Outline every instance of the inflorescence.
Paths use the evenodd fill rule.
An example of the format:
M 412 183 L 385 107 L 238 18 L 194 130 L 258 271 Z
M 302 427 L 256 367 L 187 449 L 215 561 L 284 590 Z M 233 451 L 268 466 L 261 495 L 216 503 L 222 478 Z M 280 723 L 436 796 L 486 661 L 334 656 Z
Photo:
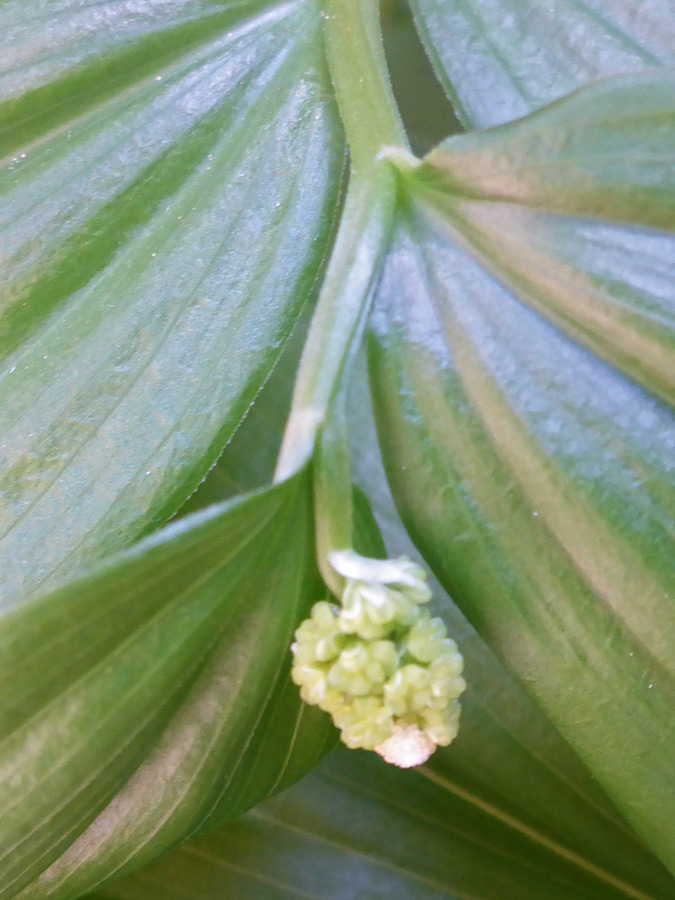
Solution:
M 460 710 L 459 699 L 466 686 L 462 677 L 463 660 L 455 642 L 448 637 L 443 621 L 432 617 L 424 606 L 431 597 L 424 570 L 406 558 L 382 561 L 365 559 L 350 551 L 340 551 L 330 555 L 331 564 L 346 580 L 341 606 L 327 601 L 318 602 L 294 634 L 292 677 L 305 701 L 330 713 L 347 747 L 374 750 L 388 762 L 404 767 L 422 764 L 438 746 L 448 745 L 458 733 Z

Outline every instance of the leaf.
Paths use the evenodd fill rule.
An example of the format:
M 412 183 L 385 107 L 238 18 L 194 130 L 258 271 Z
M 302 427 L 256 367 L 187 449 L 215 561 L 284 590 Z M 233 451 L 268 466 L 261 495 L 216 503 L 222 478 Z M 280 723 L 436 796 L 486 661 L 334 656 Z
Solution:
M 501 838 L 505 846 L 526 834 L 532 843 L 522 852 L 525 859 L 545 847 L 552 852 L 547 868 L 563 858 L 573 859 L 583 881 L 595 872 L 597 891 L 620 881 L 637 892 L 669 899 L 673 889 L 672 877 L 640 846 L 584 767 L 522 688 L 513 680 L 439 586 L 435 585 L 435 612 L 442 615 L 461 646 L 466 662 L 469 686 L 463 701 L 462 724 L 458 741 L 432 758 L 427 775 L 439 789 L 465 799 L 469 808 L 482 809 L 490 820 L 509 824 Z M 193 874 L 201 886 L 210 877 L 219 896 L 247 896 L 266 889 L 257 881 L 241 881 L 226 866 L 241 867 L 248 858 L 256 874 L 277 865 L 281 883 L 327 896 L 336 871 L 345 872 L 344 883 L 360 883 L 348 856 L 331 865 L 329 875 L 319 868 L 318 850 L 312 841 L 309 848 L 296 849 L 297 833 L 290 847 L 271 830 L 258 831 L 254 825 L 232 827 L 226 834 L 235 834 L 231 848 L 224 837 L 208 841 L 209 855 L 215 846 L 219 862 L 207 875 L 189 865 L 189 876 L 179 876 L 178 865 L 187 865 L 185 855 L 178 856 L 170 869 L 172 879 L 189 884 Z M 287 406 L 297 352 L 289 342 L 287 351 L 228 449 L 202 487 L 237 489 L 224 476 L 248 467 L 258 473 L 276 429 L 276 420 Z M 357 377 L 348 402 L 356 479 L 373 503 L 391 555 L 417 555 L 396 515 L 381 466 L 368 406 L 368 389 L 363 377 Z M 150 892 L 150 879 L 167 871 L 160 865 L 132 879 L 134 886 L 111 887 L 111 896 Z M 482 878 L 486 865 L 482 844 L 474 860 L 475 874 L 465 869 L 463 877 Z M 298 876 L 298 868 L 304 859 L 311 858 L 316 875 Z M 286 888 L 269 888 L 270 896 L 286 896 Z M 371 774 L 358 777 L 364 789 L 371 783 Z M 241 831 L 252 834 L 250 846 L 239 838 Z M 358 755 L 350 754 L 349 765 L 358 769 Z M 379 872 L 377 860 L 369 860 L 363 864 Z M 402 836 L 415 824 L 397 825 Z M 397 782 L 393 776 L 388 793 L 398 792 Z M 205 494 L 212 500 L 223 496 L 210 489 Z M 480 819 L 476 829 L 481 837 L 486 824 Z M 358 850 L 358 839 L 351 834 L 351 845 Z M 448 888 L 459 874 L 450 872 Z M 303 804 L 301 787 L 294 793 Z
M 180 521 L 88 574 L 29 602 L 0 618 L 2 702 L 0 708 L 0 805 L 0 887 L 6 897 L 73 897 L 175 845 L 200 828 L 212 827 L 312 767 L 333 740 L 333 728 L 323 714 L 304 708 L 288 676 L 288 646 L 297 623 L 324 592 L 315 567 L 309 484 L 304 476 L 267 491 L 241 498 Z
M 340 749 L 300 784 L 227 827 L 196 840 L 138 872 L 91 895 L 95 900 L 181 900 L 252 897 L 258 900 L 279 900 L 296 897 L 336 900 L 357 896 L 375 900 L 440 900 L 446 898 L 481 900 L 611 900 L 658 897 L 621 884 L 605 884 L 575 866 L 574 860 L 562 858 L 513 831 L 467 799 L 442 786 L 429 770 L 395 771 L 372 755 Z M 660 897 L 670 897 L 667 884 Z
M 673 878 L 630 836 L 624 822 L 597 783 L 529 695 L 505 669 L 439 584 L 431 577 L 434 613 L 441 615 L 463 651 L 468 687 L 462 699 L 462 716 L 459 736 L 448 749 L 437 751 L 425 769 L 434 782 L 509 826 L 513 833 L 526 834 L 537 846 L 552 849 L 556 857 L 573 859 L 580 869 L 604 873 L 604 880 L 616 879 L 652 895 L 670 897 L 673 889 Z M 372 499 L 390 553 L 407 555 L 423 562 L 399 520 L 380 459 L 368 397 L 365 367 L 362 378 L 356 381 L 350 398 L 351 422 L 356 477 Z M 479 877 L 484 864 L 478 859 Z
M 154 0 L 100 5 L 13 0 L 0 8 L 0 141 L 5 159 L 0 174 L 3 285 L 0 291 L 0 557 L 3 603 L 14 604 L 23 593 L 69 574 L 83 561 L 122 547 L 170 517 L 206 474 L 264 381 L 315 280 L 330 239 L 341 179 L 343 146 L 322 54 L 318 8 L 314 0 L 279 3 Z
M 419 175 L 456 228 L 487 267 L 541 312 L 651 390 L 674 403 L 675 394 L 675 74 L 662 73 L 601 81 L 517 123 L 448 140 L 429 155 Z
M 516 119 L 566 94 L 600 76 L 641 71 L 647 68 L 675 64 L 675 6 L 672 0 L 646 0 L 637 4 L 629 0 L 556 0 L 544 3 L 537 0 L 411 0 L 419 30 L 438 75 L 452 99 L 458 115 L 467 126 L 483 128 Z
M 672 474 L 675 421 L 671 410 L 556 329 L 483 269 L 445 229 L 436 227 L 412 208 L 402 213 L 377 297 L 371 352 L 372 381 L 380 440 L 393 493 L 406 526 L 436 574 L 484 639 L 520 678 L 636 829 L 665 861 L 673 865 L 675 758 L 673 754 L 674 641 L 672 543 L 675 485 Z
M 453 636 L 461 643 L 469 684 L 464 700 L 460 736 L 447 751 L 437 752 L 427 770 L 440 788 L 469 799 L 469 805 L 488 811 L 490 817 L 509 824 L 508 836 L 527 834 L 537 847 L 555 847 L 552 857 L 572 857 L 579 868 L 587 873 L 595 867 L 605 875 L 598 882 L 614 879 L 658 897 L 671 897 L 673 880 L 629 833 L 619 814 L 542 712 L 493 655 L 440 586 L 434 584 L 434 612 L 443 616 Z M 289 343 L 281 360 L 231 444 L 193 499 L 218 500 L 241 485 L 241 471 L 259 473 L 264 481 L 269 447 L 287 408 L 297 356 L 300 351 L 299 332 Z M 380 460 L 369 404 L 366 372 L 358 372 L 348 401 L 355 477 L 372 502 L 391 555 L 418 555 L 398 519 Z M 299 857 L 292 855 L 281 863 L 292 876 Z M 280 849 L 267 850 L 256 843 L 254 852 L 278 856 Z M 382 548 L 372 546 L 361 551 L 383 556 Z M 476 863 L 481 877 L 486 864 L 479 858 Z M 240 884 L 235 896 L 247 893 Z M 351 764 L 355 766 L 359 756 L 350 755 Z M 235 851 L 227 851 L 236 866 Z M 256 884 L 249 893 L 263 888 Z
M 260 489 L 272 483 L 285 425 L 289 414 L 294 383 L 312 312 L 311 303 L 303 311 L 292 334 L 286 342 L 283 351 L 270 376 L 248 411 L 246 416 L 225 450 L 198 489 L 180 509 L 177 515 L 182 516 L 231 498 L 239 493 Z
M 194 705 L 197 714 L 191 717 L 180 710 L 172 715 L 188 724 L 181 730 L 168 724 L 155 740 L 159 749 L 152 746 L 146 752 L 150 765 L 143 761 L 127 783 L 93 824 L 51 868 L 19 894 L 22 898 L 73 897 L 100 881 L 143 863 L 180 839 L 181 826 L 187 836 L 195 828 L 185 829 L 185 819 L 195 818 L 194 801 L 188 791 L 188 810 L 179 808 L 177 796 L 191 782 L 193 758 L 180 750 L 181 739 L 202 711 L 202 746 L 223 726 L 221 719 L 235 703 L 246 708 L 236 715 L 247 714 L 252 738 L 243 725 L 239 744 L 227 747 L 227 755 L 212 744 L 202 765 L 214 784 L 210 786 L 200 774 L 198 786 L 206 798 L 214 795 L 219 782 L 225 785 L 219 805 L 197 826 L 203 831 L 255 804 L 264 795 L 284 789 L 311 768 L 338 738 L 328 716 L 299 702 L 298 688 L 289 681 L 285 662 L 268 699 L 256 697 L 244 680 L 209 679 Z M 279 443 L 273 423 L 287 407 L 307 321 L 304 315 L 273 373 L 237 434 L 196 494 L 181 511 L 181 517 L 208 504 L 208 510 L 185 517 L 163 533 L 179 535 L 201 521 L 238 512 L 241 518 L 241 495 L 223 506 L 222 500 L 268 480 L 275 461 L 270 454 Z M 271 630 L 262 637 L 256 629 L 269 627 L 271 608 L 259 616 L 251 606 L 251 600 L 275 606 L 291 601 L 296 606 L 286 610 L 285 623 L 290 617 L 294 627 L 312 602 L 324 595 L 325 589 L 313 578 L 309 590 L 298 587 L 297 597 L 266 591 L 269 596 L 257 598 L 257 581 L 246 587 L 241 600 L 221 598 L 219 616 L 224 617 L 229 604 L 249 604 L 239 612 L 242 619 L 255 618 L 251 625 L 242 624 L 252 641 L 245 651 L 249 658 L 236 661 L 241 652 L 231 618 L 220 623 L 226 633 L 216 654 L 221 655 L 223 667 L 235 663 L 249 668 L 259 682 L 265 678 L 265 656 L 285 656 L 293 629 Z M 298 497 L 277 498 L 273 527 L 287 543 L 280 565 L 293 566 L 292 554 L 298 554 L 314 572 L 312 521 L 307 522 L 306 499 L 303 486 Z M 239 579 L 237 566 L 270 566 L 272 575 L 261 574 L 260 580 L 277 578 L 281 570 L 265 536 L 253 534 L 244 556 L 229 561 L 229 572 Z M 365 554 L 383 551 L 367 500 L 357 491 L 355 498 L 355 528 L 359 547 Z M 211 532 L 204 529 L 194 534 L 184 552 L 186 566 L 193 565 L 202 591 L 203 551 Z M 101 654 L 107 661 L 106 648 L 93 644 L 102 621 L 98 615 L 91 621 L 88 635 L 81 630 L 68 646 L 79 650 L 80 640 L 92 647 L 91 658 L 81 663 L 95 665 Z M 168 773 L 161 755 L 176 754 L 179 765 L 168 788 L 161 786 L 169 801 L 157 807 L 152 792 Z M 168 804 L 174 827 L 154 841 L 143 842 L 165 815 Z M 264 506 L 241 520 L 244 524 L 269 512 L 269 495 L 281 489 L 260 492 L 255 499 Z M 290 543 L 282 534 L 289 516 L 299 516 L 299 522 L 290 531 L 295 537 Z M 26 681 L 40 674 L 51 688 L 51 672 L 43 672 L 41 654 L 35 671 L 28 673 Z M 125 824 L 139 816 L 139 807 L 145 811 L 145 819 L 126 836 Z M 150 538 L 139 549 L 145 566 L 155 541 Z M 137 600 L 124 583 L 121 591 L 125 604 L 131 608 Z M 208 722 L 203 715 L 204 695 L 215 704 Z M 22 624 L 31 607 L 29 603 L 13 616 Z M 138 629 L 133 615 L 120 623 L 120 628 Z M 166 554 L 173 558 L 177 542 L 175 537 L 167 541 Z M 119 859 L 131 851 L 128 863 L 119 869 Z M 275 651 L 263 649 L 275 639 L 279 643 Z M 78 677 L 71 669 L 65 674 L 69 683 Z M 88 602 L 97 597 L 95 586 L 87 594 Z M 145 657 L 145 668 L 155 660 L 150 652 Z M 60 608 L 54 610 L 55 618 L 70 612 Z M 16 696 L 16 706 L 24 702 L 22 694 Z M 206 646 L 200 656 L 214 652 Z M 125 569 L 125 580 L 134 583 Z M 199 554 L 192 564 L 191 552 Z M 228 528 L 239 528 L 230 520 Z M 100 713 L 94 704 L 93 716 Z
M 190 842 L 166 857 L 96 892 L 95 898 L 200 898 L 313 896 L 333 900 L 357 889 L 371 897 L 456 897 L 455 891 L 470 891 L 472 896 L 520 900 L 531 890 L 535 896 L 670 898 L 673 880 L 628 832 L 569 749 L 437 587 L 442 610 L 461 639 L 471 677 L 460 736 L 453 746 L 436 754 L 423 774 L 396 772 L 364 754 L 341 752 L 290 792 L 234 824 Z M 221 466 L 241 481 L 248 465 L 254 473 L 263 471 L 276 410 L 285 405 L 293 371 L 294 339 L 224 456 L 202 486 L 210 498 L 234 487 L 217 474 Z M 351 408 L 358 412 L 353 426 L 358 452 L 355 456 L 359 477 L 374 500 L 393 552 L 414 552 L 392 508 L 368 419 L 367 396 L 362 380 L 355 383 Z M 362 495 L 356 494 L 359 531 L 371 544 L 362 551 L 377 554 Z

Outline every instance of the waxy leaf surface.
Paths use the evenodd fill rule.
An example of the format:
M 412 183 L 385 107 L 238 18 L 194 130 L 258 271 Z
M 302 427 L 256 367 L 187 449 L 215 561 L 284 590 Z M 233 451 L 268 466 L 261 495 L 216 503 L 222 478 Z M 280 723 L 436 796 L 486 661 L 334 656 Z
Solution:
M 651 847 L 673 866 L 675 758 L 673 754 L 675 633 L 673 549 L 675 418 L 670 408 L 557 329 L 490 274 L 463 248 L 463 235 L 411 208 L 403 211 L 378 294 L 371 350 L 371 367 L 377 417 L 387 470 L 403 520 L 438 577 L 492 648 L 521 679 Z
M 484 900 L 521 900 L 525 897 L 665 900 L 673 895 L 673 879 L 631 834 L 577 758 L 521 688 L 504 669 L 439 586 L 435 584 L 435 612 L 442 614 L 463 648 L 470 684 L 464 699 L 461 733 L 452 747 L 437 753 L 421 773 L 400 772 L 364 754 L 341 750 L 294 789 L 229 826 L 191 841 L 167 856 L 93 894 L 109 900 L 225 900 L 246 897 L 274 900 L 299 897 L 341 900 L 356 890 L 371 898 L 480 898 Z M 264 481 L 269 470 L 268 448 L 287 403 L 299 346 L 290 346 L 233 441 L 189 506 L 237 491 L 248 479 Z M 397 517 L 380 463 L 363 382 L 357 380 L 350 405 L 357 477 L 372 499 L 392 554 L 416 554 Z M 371 537 L 362 552 L 382 553 Z
M 602 76 L 636 72 L 648 68 L 675 65 L 675 3 L 670 0 L 507 0 L 411 0 L 419 30 L 437 72 L 465 125 L 484 128 L 516 119 Z
M 0 602 L 10 605 L 31 589 L 72 572 L 81 562 L 128 544 L 173 514 L 208 471 L 264 381 L 315 280 L 330 239 L 342 168 L 343 146 L 323 59 L 320 13 L 314 0 L 282 3 L 154 0 L 148 3 L 17 0 L 0 8 L 0 471 Z
M 675 74 L 663 73 L 603 80 L 518 122 L 449 139 L 429 154 L 418 177 L 434 194 L 433 199 L 485 265 L 531 304 L 629 375 L 673 403 L 675 392 Z
M 0 884 L 4 896 L 71 898 L 155 856 L 202 828 L 210 828 L 310 769 L 334 739 L 328 716 L 305 708 L 288 677 L 291 635 L 311 604 L 326 594 L 315 567 L 310 492 L 303 475 L 276 488 L 229 502 L 181 520 L 95 570 L 52 592 L 31 599 L 0 619 L 0 678 L 3 688 L 0 710 L 0 835 Z
M 432 770 L 396 771 L 373 756 L 341 748 L 301 783 L 224 828 L 187 843 L 167 857 L 91 895 L 91 900 L 234 900 L 245 897 L 260 900 L 290 900 L 297 897 L 318 900 L 344 900 L 355 897 L 377 900 L 520 900 L 650 900 L 672 896 L 672 885 L 665 881 L 652 892 L 622 882 L 606 883 L 552 848 L 543 848 L 475 804 L 473 797 L 463 795 L 452 782 L 441 782 Z
M 586 873 L 594 872 L 602 882 L 622 884 L 625 892 L 669 897 L 675 888 L 672 877 L 639 844 L 597 783 L 541 709 L 498 660 L 445 591 L 432 577 L 433 613 L 441 615 L 463 651 L 468 688 L 462 699 L 462 716 L 459 736 L 448 749 L 436 752 L 425 769 L 441 789 L 454 793 L 510 827 L 504 836 L 527 835 L 537 847 L 553 850 L 553 859 L 570 859 Z M 390 554 L 405 554 L 424 563 L 399 520 L 381 463 L 364 382 L 357 379 L 350 402 L 355 474 L 371 499 Z M 481 878 L 480 861 L 476 860 L 477 878 Z

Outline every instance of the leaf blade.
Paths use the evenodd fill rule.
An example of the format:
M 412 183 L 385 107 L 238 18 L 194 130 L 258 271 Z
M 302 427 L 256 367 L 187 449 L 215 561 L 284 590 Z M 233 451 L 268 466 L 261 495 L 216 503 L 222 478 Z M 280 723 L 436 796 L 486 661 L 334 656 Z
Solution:
M 668 523 L 673 497 L 666 462 L 673 413 L 551 327 L 484 271 L 446 232 L 413 215 L 402 228 L 380 291 L 380 321 L 375 317 L 372 368 L 377 414 L 388 473 L 403 518 L 430 565 L 489 644 L 527 686 L 623 812 L 667 862 L 672 859 L 670 814 L 653 798 L 670 794 L 673 780 L 667 723 L 672 721 L 672 618 Z M 643 608 L 634 603 L 632 590 L 612 579 L 622 566 L 624 549 L 632 559 L 628 534 L 644 529 L 642 544 L 652 549 L 641 564 Z M 630 495 L 623 491 L 622 479 L 644 464 L 652 467 L 653 479 L 633 477 Z M 639 412 L 654 417 L 647 435 L 630 426 Z M 640 766 L 625 766 L 626 741 L 640 754 Z M 587 525 L 586 514 L 603 528 L 599 533 Z M 621 697 L 621 702 L 607 707 L 606 696 Z M 611 440 L 618 450 L 609 454 L 605 448 Z
M 461 795 L 469 795 L 478 808 L 488 809 L 501 821 L 510 821 L 516 830 L 536 837 L 543 846 L 550 842 L 590 871 L 595 866 L 637 890 L 670 896 L 673 877 L 644 857 L 638 862 L 636 848 L 619 849 L 632 833 L 593 777 L 522 685 L 518 684 L 432 576 L 434 613 L 441 615 L 463 651 L 468 685 L 462 701 L 462 718 L 459 736 L 448 749 L 434 755 L 427 766 L 433 778 Z M 380 457 L 364 374 L 354 387 L 351 399 L 355 467 L 358 478 L 372 499 L 391 554 L 406 554 L 425 563 L 400 522 Z M 408 286 L 413 297 L 420 287 L 403 270 L 393 280 Z M 440 509 L 447 501 L 448 489 L 433 494 Z M 411 502 L 420 506 L 414 483 L 410 491 Z M 401 435 L 394 433 L 392 440 L 398 448 Z M 400 471 L 400 478 L 407 478 L 407 469 Z M 414 302 L 407 309 L 414 317 Z M 452 259 L 448 265 L 452 272 L 456 267 Z M 401 305 L 406 308 L 406 297 L 402 296 Z M 406 500 L 399 491 L 397 501 Z
M 41 54 L 45 40 L 54 51 L 48 72 L 8 73 L 9 116 L 23 97 L 41 111 L 50 97 L 33 94 L 54 85 L 61 69 L 93 81 L 94 48 L 106 62 L 123 50 L 133 60 L 122 91 L 114 80 L 83 112 L 45 132 L 6 163 L 0 189 L 4 194 L 4 284 L 0 328 L 6 350 L 0 384 L 3 481 L 0 487 L 4 603 L 53 577 L 63 577 L 85 560 L 124 545 L 166 519 L 196 487 L 236 427 L 268 373 L 314 282 L 330 237 L 341 177 L 342 144 L 327 80 L 313 4 L 226 4 L 214 32 L 210 4 L 170 5 L 175 21 L 162 22 L 166 4 L 156 3 L 145 13 L 130 5 L 111 11 L 112 20 L 65 6 L 60 18 L 47 12 L 36 33 L 29 31 L 16 51 Z M 164 51 L 149 74 L 138 47 L 150 38 Z M 85 42 L 77 26 L 79 14 L 91 17 Z M 71 43 L 59 48 L 59 24 L 68 29 Z M 114 26 L 120 13 L 127 14 L 127 29 Z
M 673 65 L 675 9 L 670 1 L 652 0 L 641 5 L 639 15 L 631 3 L 606 3 L 602 0 L 557 1 L 547 5 L 534 2 L 521 3 L 516 0 L 448 0 L 411 0 L 419 31 L 438 74 L 465 126 L 484 128 L 519 118 L 559 98 L 599 77 Z
M 655 895 L 619 883 L 608 885 L 585 874 L 574 873 L 574 867 L 551 853 L 538 853 L 533 845 L 492 821 L 489 816 L 430 780 L 425 771 L 394 771 L 375 759 L 340 749 L 300 784 L 223 829 L 188 844 L 132 876 L 98 890 L 92 897 L 124 900 L 170 896 L 180 900 L 192 898 L 254 896 L 270 900 L 295 897 L 337 900 L 357 890 L 369 897 L 416 898 L 423 900 L 512 900 L 548 896 L 561 900 L 576 898 L 638 898 L 644 900 Z
M 265 804 L 240 821 L 182 846 L 169 856 L 99 890 L 94 896 L 127 900 L 173 897 L 177 899 L 252 896 L 273 900 L 300 896 L 333 900 L 355 890 L 379 897 L 463 897 L 519 900 L 531 889 L 537 898 L 567 891 L 573 896 L 670 898 L 673 880 L 635 838 L 574 755 L 530 699 L 511 678 L 439 587 L 434 585 L 435 612 L 442 614 L 463 648 L 470 684 L 464 699 L 460 735 L 449 749 L 437 752 L 424 773 L 396 772 L 361 754 L 342 751 L 272 805 Z M 416 554 L 395 513 L 368 417 L 368 393 L 361 377 L 357 378 L 350 403 L 356 476 L 372 499 L 392 554 Z M 287 397 L 293 367 L 289 365 L 285 380 L 283 370 L 276 371 L 227 453 L 237 473 L 243 459 L 257 474 L 268 450 L 262 438 L 274 425 L 274 416 Z M 217 497 L 210 488 L 204 496 Z M 381 554 L 375 546 L 366 552 Z
M 314 765 L 332 739 L 331 724 L 313 710 L 301 711 L 302 703 L 288 679 L 288 645 L 298 620 L 323 591 L 316 573 L 308 486 L 303 478 L 271 490 L 233 501 L 175 524 L 92 573 L 23 605 L 0 620 L 3 639 L 3 682 L 10 707 L 2 718 L 3 816 L 2 884 L 8 896 L 57 897 L 78 895 L 112 874 L 150 859 L 197 829 L 218 822 Z M 21 696 L 30 651 L 35 654 L 28 700 Z M 83 649 L 81 620 L 97 640 Z

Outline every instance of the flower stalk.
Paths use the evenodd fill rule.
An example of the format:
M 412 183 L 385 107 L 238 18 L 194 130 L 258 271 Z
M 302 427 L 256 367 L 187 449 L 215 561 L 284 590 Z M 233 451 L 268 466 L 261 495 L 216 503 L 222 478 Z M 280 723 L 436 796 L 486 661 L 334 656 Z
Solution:
M 389 80 L 379 24 L 379 0 L 325 0 L 323 13 L 326 54 L 350 153 L 350 180 L 339 231 L 302 356 L 290 413 L 275 474 L 275 481 L 284 480 L 304 465 L 313 453 L 319 431 L 323 425 L 339 384 L 347 357 L 358 339 L 373 287 L 390 240 L 396 199 L 396 170 L 382 152 L 384 148 L 398 147 L 404 156 L 410 149 Z
M 277 481 L 289 477 L 313 457 L 318 561 L 322 576 L 338 602 L 319 601 L 295 633 L 292 676 L 306 702 L 329 712 L 347 747 L 374 750 L 388 762 L 405 768 L 425 762 L 437 746 L 448 745 L 457 734 L 460 712 L 459 697 L 465 688 L 462 657 L 441 620 L 432 618 L 425 606 L 431 597 L 423 569 L 406 559 L 378 560 L 362 557 L 353 551 L 351 470 L 345 415 L 350 366 L 359 346 L 368 311 L 370 297 L 392 233 L 397 189 L 396 165 L 401 159 L 414 162 L 390 86 L 380 34 L 378 0 L 325 0 L 324 14 L 327 57 L 350 150 L 351 172 L 343 217 L 300 364 L 291 409 L 275 475 Z

